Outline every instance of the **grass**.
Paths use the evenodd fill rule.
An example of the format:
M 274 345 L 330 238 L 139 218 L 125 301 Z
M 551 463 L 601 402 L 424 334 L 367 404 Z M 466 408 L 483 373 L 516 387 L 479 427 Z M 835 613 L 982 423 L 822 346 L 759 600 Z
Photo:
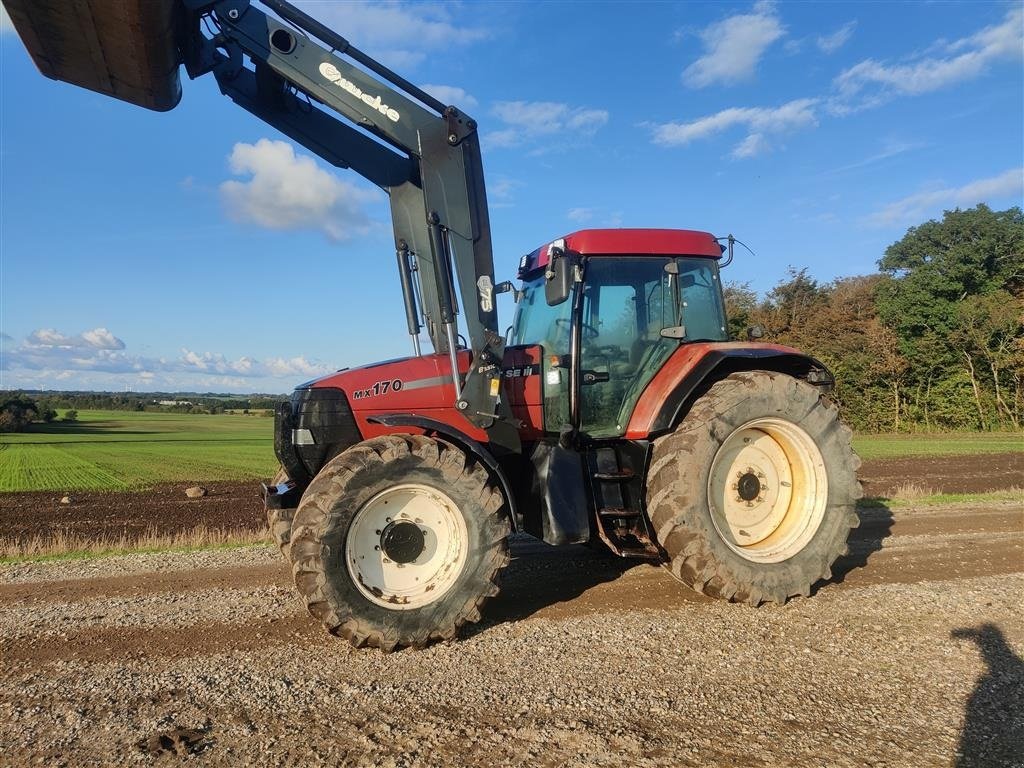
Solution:
M 273 419 L 240 413 L 219 415 L 82 410 L 78 422 L 35 425 L 30 433 L 0 434 L 0 492 L 21 491 L 136 490 L 167 482 L 190 482 L 261 479 L 272 476 L 278 466 L 273 453 Z M 1024 452 L 1024 433 L 956 433 L 920 435 L 856 435 L 853 447 L 867 460 L 914 456 L 972 455 L 1008 452 Z
M 1024 507 L 1024 488 L 1015 486 L 1008 489 L 978 493 L 937 493 L 932 489 L 916 489 L 908 495 L 905 490 L 901 496 L 902 487 L 895 489 L 893 497 L 874 497 L 862 499 L 858 504 L 863 507 L 891 507 L 926 506 L 967 503 L 1008 502 L 1016 502 Z
M 198 525 L 190 529 L 168 533 L 157 533 L 153 528 L 140 534 L 121 534 L 116 537 L 84 537 L 59 531 L 42 536 L 34 536 L 27 539 L 0 538 L 0 564 L 65 560 L 89 559 L 114 555 L 237 548 L 269 542 L 268 530 L 256 531 L 248 529 L 229 530 Z
M 239 414 L 212 415 L 80 410 L 78 422 L 34 425 L 30 432 L 0 436 L 0 491 L 128 490 L 146 488 L 159 483 L 257 479 L 272 476 L 278 465 L 273 453 L 273 419 Z
M 997 453 L 1024 452 L 1024 433 L 1002 432 L 998 433 L 956 433 L 855 435 L 853 442 L 854 448 L 864 460 L 920 456 L 940 456 L 979 455 Z

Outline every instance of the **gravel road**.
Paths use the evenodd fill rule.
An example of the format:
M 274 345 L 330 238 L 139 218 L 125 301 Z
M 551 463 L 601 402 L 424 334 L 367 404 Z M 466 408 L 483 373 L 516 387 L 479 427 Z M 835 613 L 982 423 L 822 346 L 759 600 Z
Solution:
M 603 558 L 578 548 L 560 551 L 518 540 L 502 594 L 490 603 L 484 620 L 458 642 L 391 654 L 356 650 L 322 633 L 294 596 L 285 565 L 270 547 L 188 554 L 141 555 L 86 561 L 0 567 L 0 765 L 253 765 L 808 766 L 1024 766 L 1024 512 L 1015 504 L 866 511 L 838 577 L 809 599 L 755 609 L 709 600 L 680 586 L 662 569 Z

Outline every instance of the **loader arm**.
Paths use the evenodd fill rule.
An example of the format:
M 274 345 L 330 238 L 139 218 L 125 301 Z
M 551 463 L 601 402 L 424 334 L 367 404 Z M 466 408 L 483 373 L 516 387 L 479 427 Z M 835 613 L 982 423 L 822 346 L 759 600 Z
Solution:
M 435 351 L 450 356 L 458 409 L 474 424 L 489 431 L 496 443 L 515 451 L 519 445 L 507 405 L 501 401 L 500 370 L 504 341 L 498 330 L 490 227 L 476 122 L 454 107 L 445 105 L 356 48 L 341 37 L 284 0 L 261 0 L 278 19 L 246 0 L 3 0 L 18 32 L 40 70 L 50 76 L 152 109 L 172 109 L 179 100 L 178 64 L 183 63 L 191 79 L 212 73 L 224 95 L 337 168 L 350 168 L 389 193 L 395 245 L 408 329 L 417 354 L 421 323 L 425 325 Z M 456 358 L 460 301 L 473 360 L 464 381 L 459 374 Z

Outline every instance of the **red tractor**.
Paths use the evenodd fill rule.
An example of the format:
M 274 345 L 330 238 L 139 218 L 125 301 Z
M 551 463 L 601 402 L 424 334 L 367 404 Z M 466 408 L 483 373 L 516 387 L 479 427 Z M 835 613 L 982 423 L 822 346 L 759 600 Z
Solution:
M 275 449 L 283 470 L 264 494 L 273 537 L 292 564 L 295 583 L 311 614 L 354 645 L 389 649 L 452 638 L 498 590 L 510 533 L 523 531 L 553 545 L 592 543 L 620 556 L 664 563 L 679 581 L 705 594 L 752 605 L 808 594 L 845 551 L 860 491 L 850 435 L 827 396 L 834 379 L 821 363 L 789 347 L 729 340 L 719 273 L 723 252 L 732 257 L 732 239 L 677 228 L 581 230 L 547 244 L 519 259 L 520 286 L 496 284 L 476 123 L 455 107 L 442 104 L 283 0 L 262 0 L 275 17 L 243 0 L 131 0 L 95 8 L 87 21 L 58 1 L 3 0 L 19 33 L 43 73 L 157 110 L 171 109 L 180 98 L 179 63 L 194 78 L 210 72 L 232 100 L 338 167 L 351 168 L 389 191 L 397 262 L 414 356 L 339 372 L 300 386 L 275 415 Z M 496 297 L 513 293 L 516 320 L 503 337 L 498 330 Z M 434 351 L 423 354 L 418 341 L 424 326 Z

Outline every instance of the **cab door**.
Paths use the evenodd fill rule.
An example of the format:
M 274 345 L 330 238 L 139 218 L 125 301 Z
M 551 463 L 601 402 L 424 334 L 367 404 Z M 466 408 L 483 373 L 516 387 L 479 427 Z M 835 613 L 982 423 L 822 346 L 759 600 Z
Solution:
M 581 323 L 580 372 L 580 395 L 581 431 L 591 437 L 614 437 L 623 435 L 632 408 L 643 389 L 679 343 L 676 339 L 661 337 L 661 330 L 677 325 L 678 310 L 675 289 L 665 266 L 671 259 L 656 257 L 592 257 L 586 261 Z

